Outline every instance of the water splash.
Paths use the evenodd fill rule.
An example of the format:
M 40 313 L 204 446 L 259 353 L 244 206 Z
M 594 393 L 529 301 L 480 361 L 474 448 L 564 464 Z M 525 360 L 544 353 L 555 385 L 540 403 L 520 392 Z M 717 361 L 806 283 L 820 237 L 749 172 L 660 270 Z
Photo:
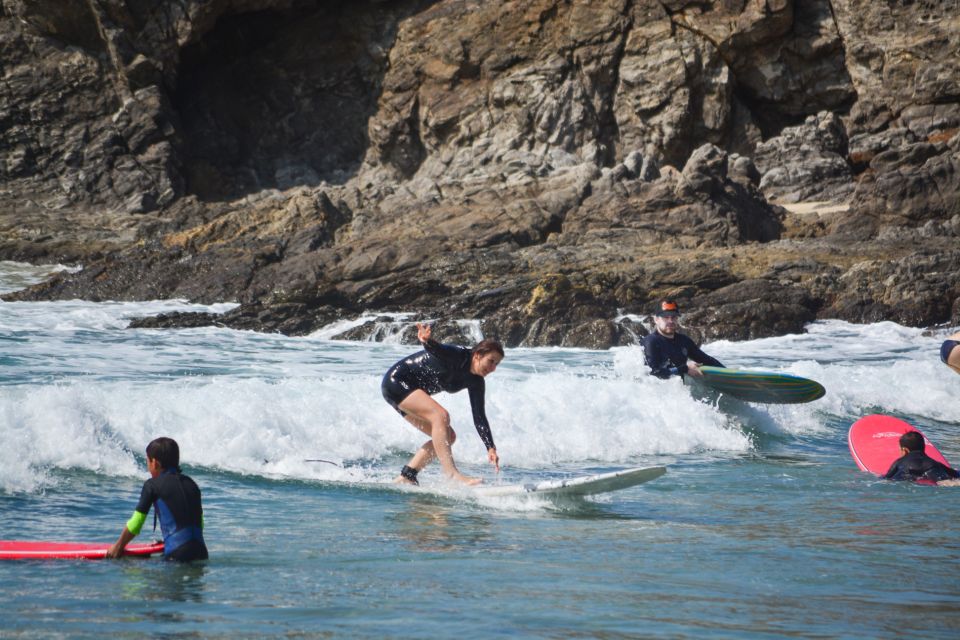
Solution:
M 388 481 L 406 457 L 426 440 L 381 399 L 379 385 L 384 370 L 410 352 L 410 346 L 328 340 L 342 326 L 301 339 L 211 327 L 176 331 L 126 330 L 127 318 L 171 310 L 223 310 L 231 305 L 198 306 L 182 302 L 100 303 L 70 302 L 0 304 L 1 353 L 0 384 L 0 492 L 41 491 L 55 481 L 54 470 L 78 468 L 105 475 L 142 475 L 142 451 L 150 439 L 163 434 L 180 440 L 185 464 L 236 473 L 315 480 Z M 663 464 L 696 456 L 742 455 L 757 446 L 758 432 L 786 438 L 817 438 L 829 420 L 852 420 L 865 413 L 880 410 L 910 415 L 920 422 L 960 423 L 960 408 L 955 401 L 957 378 L 937 360 L 938 338 L 890 323 L 859 325 L 832 321 L 813 323 L 808 333 L 739 343 L 718 341 L 704 348 L 731 366 L 789 372 L 818 380 L 828 388 L 826 397 L 808 405 L 748 406 L 734 411 L 695 398 L 679 379 L 664 381 L 648 376 L 639 346 L 597 352 L 583 349 L 509 349 L 503 364 L 488 379 L 487 411 L 504 465 L 509 469 L 541 471 L 597 465 Z M 458 437 L 454 455 L 468 469 L 487 471 L 486 454 L 473 426 L 466 393 L 436 396 L 451 412 Z M 412 314 L 397 314 L 395 321 L 404 323 Z M 319 457 L 337 464 L 308 462 Z

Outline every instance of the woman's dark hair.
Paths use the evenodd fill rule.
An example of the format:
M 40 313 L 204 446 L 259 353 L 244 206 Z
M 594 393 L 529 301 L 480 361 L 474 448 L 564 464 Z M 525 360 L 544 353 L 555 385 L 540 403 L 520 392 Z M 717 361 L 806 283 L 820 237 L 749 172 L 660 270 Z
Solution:
M 176 441 L 167 437 L 159 437 L 150 442 L 146 448 L 146 456 L 159 462 L 160 466 L 164 469 L 175 469 L 180 472 L 179 461 L 179 448 Z
M 498 353 L 501 357 L 505 356 L 504 350 L 502 344 L 498 341 L 494 339 L 485 339 L 475 345 L 471 351 L 471 355 L 477 355 L 481 357 L 493 352 Z

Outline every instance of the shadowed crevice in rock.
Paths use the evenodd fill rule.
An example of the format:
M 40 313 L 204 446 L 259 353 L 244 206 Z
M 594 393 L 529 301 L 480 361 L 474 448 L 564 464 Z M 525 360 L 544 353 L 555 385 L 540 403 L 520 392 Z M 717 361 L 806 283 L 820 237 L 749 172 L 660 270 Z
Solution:
M 423 3 L 313 2 L 295 9 L 224 15 L 201 40 L 182 49 L 173 101 L 180 120 L 179 149 L 187 191 L 203 200 L 227 200 L 265 189 L 345 183 L 359 168 L 368 146 L 367 123 L 375 112 L 397 24 L 406 9 Z
M 620 81 L 620 70 L 627 51 L 627 45 L 633 25 L 635 0 L 626 0 L 621 16 L 622 22 L 612 40 L 613 45 L 609 61 L 596 69 L 583 69 L 577 61 L 577 71 L 582 77 L 587 89 L 592 86 L 594 90 L 601 98 L 596 105 L 586 102 L 597 127 L 597 139 L 600 149 L 597 159 L 598 166 L 613 167 L 621 156 L 621 133 L 615 106 L 615 98 Z
M 794 17 L 788 33 L 781 40 L 759 45 L 760 59 L 793 70 L 772 84 L 763 76 L 769 72 L 751 60 L 749 56 L 740 59 L 734 69 L 745 96 L 749 95 L 754 113 L 765 138 L 778 134 L 786 127 L 798 125 L 811 115 L 826 110 L 841 114 L 847 113 L 858 97 L 847 67 L 846 54 L 841 32 L 838 28 L 830 0 L 814 0 L 794 3 Z

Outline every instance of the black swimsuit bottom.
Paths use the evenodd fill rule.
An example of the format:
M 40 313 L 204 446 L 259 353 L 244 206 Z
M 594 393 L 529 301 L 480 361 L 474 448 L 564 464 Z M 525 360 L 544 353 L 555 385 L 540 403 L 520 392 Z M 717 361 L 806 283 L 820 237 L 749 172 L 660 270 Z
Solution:
M 940 351 L 940 357 L 943 363 L 947 363 L 950 355 L 953 349 L 960 345 L 960 341 L 954 340 L 945 340 L 942 345 Z
M 383 378 L 381 386 L 381 391 L 384 398 L 402 416 L 407 415 L 399 408 L 399 404 L 418 387 L 413 381 L 409 379 L 409 371 L 405 369 L 398 370 L 397 366 L 391 368 Z

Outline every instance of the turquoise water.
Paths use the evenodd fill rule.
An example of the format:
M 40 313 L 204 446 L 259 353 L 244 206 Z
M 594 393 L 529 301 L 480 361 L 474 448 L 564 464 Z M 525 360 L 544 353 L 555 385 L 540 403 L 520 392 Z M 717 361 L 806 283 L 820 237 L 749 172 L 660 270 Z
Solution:
M 637 348 L 598 352 L 563 349 L 509 350 L 503 365 L 488 380 L 488 411 L 505 469 L 497 479 L 470 424 L 466 394 L 438 397 L 451 411 L 460 437 L 453 450 L 464 470 L 494 482 L 526 481 L 637 466 L 668 465 L 667 475 L 651 483 L 598 498 L 557 504 L 524 498 L 472 500 L 444 488 L 436 469 L 423 472 L 432 493 L 399 490 L 388 483 L 421 439 L 379 398 L 379 377 L 411 348 L 389 343 L 343 343 L 318 335 L 296 338 L 212 329 L 166 331 L 126 330 L 126 318 L 177 309 L 223 310 L 172 301 L 144 303 L 0 303 L 0 539 L 115 540 L 136 502 L 146 471 L 141 451 L 152 437 L 169 435 L 180 441 L 185 467 L 203 489 L 211 561 L 183 567 L 153 559 L 112 561 L 0 561 L 0 637 L 380 637 L 721 638 L 955 636 L 960 622 L 959 490 L 880 482 L 857 470 L 847 451 L 846 430 L 854 419 L 872 412 L 893 413 L 919 426 L 955 465 L 960 461 L 960 379 L 936 359 L 940 338 L 888 323 L 860 326 L 837 322 L 816 323 L 803 335 L 740 343 L 716 342 L 705 349 L 731 366 L 771 369 L 812 377 L 827 386 L 827 397 L 808 405 L 778 407 L 697 401 L 679 382 L 646 378 Z M 43 273 L 5 263 L 0 275 L 9 290 Z

